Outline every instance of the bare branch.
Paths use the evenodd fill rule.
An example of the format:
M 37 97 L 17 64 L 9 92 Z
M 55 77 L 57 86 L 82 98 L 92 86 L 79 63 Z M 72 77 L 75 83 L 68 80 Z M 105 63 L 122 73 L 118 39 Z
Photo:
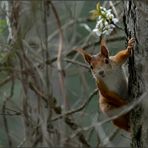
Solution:
M 77 109 L 73 109 L 69 111 L 68 111 L 65 113 L 53 118 L 52 121 L 55 121 L 64 117 L 72 114 L 78 112 L 82 110 L 86 107 L 93 97 L 93 96 L 97 94 L 98 90 L 96 88 L 90 95 L 88 99 L 79 107 Z
M 7 78 L 1 81 L 0 82 L 0 87 L 4 85 L 9 82 L 12 78 L 12 76 L 8 76 Z
M 7 120 L 6 115 L 6 110 L 7 102 L 12 98 L 14 89 L 14 79 L 12 79 L 12 84 L 10 92 L 10 95 L 7 97 L 5 99 L 3 103 L 2 110 L 4 125 L 5 129 L 8 140 L 9 147 L 12 147 L 12 142 L 10 134 Z
M 59 32 L 59 46 L 57 56 L 57 66 L 59 73 L 59 77 L 61 89 L 63 100 L 64 98 L 64 106 L 66 110 L 68 107 L 68 101 L 66 97 L 64 84 L 64 74 L 65 76 L 63 69 L 62 70 L 61 60 L 62 56 L 63 42 L 64 38 L 62 29 L 60 19 L 55 7 L 51 1 L 50 2 L 51 7 L 56 19 Z
M 75 64 L 90 70 L 90 67 L 88 65 L 75 60 L 70 60 L 72 59 L 65 58 L 64 61 L 69 62 L 73 64 Z

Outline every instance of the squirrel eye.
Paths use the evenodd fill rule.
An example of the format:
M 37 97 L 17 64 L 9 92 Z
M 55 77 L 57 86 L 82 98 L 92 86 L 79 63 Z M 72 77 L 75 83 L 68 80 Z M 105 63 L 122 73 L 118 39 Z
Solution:
M 109 63 L 109 59 L 107 58 L 104 59 L 104 60 L 107 65 Z

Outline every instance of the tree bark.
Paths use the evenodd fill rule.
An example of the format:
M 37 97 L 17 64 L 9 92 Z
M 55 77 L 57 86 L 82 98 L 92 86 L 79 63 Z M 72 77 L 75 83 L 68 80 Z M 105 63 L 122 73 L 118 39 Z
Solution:
M 148 13 L 148 1 L 146 0 L 139 0 L 141 1 L 135 0 L 130 0 L 128 1 L 124 1 L 124 15 L 123 19 L 125 28 L 125 32 L 128 38 L 134 37 L 136 41 L 134 49 L 133 54 L 129 59 L 129 94 L 130 96 L 129 101 L 137 100 L 140 95 L 145 91 L 145 86 L 144 82 L 146 81 L 144 77 L 143 76 L 143 70 L 146 66 L 146 61 L 148 53 L 148 21 L 147 17 Z M 136 106 L 131 112 L 131 117 L 130 115 L 131 123 L 131 134 L 132 138 L 131 147 L 136 148 L 144 147 L 148 145 L 148 134 L 148 128 L 146 123 L 147 121 L 142 119 L 147 119 L 148 115 L 145 114 L 146 108 L 143 104 L 142 102 Z

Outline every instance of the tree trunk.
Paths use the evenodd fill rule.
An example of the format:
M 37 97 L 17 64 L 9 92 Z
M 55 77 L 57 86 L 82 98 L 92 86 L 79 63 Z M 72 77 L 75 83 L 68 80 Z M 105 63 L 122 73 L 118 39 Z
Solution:
M 124 15 L 123 19 L 125 27 L 125 32 L 127 36 L 127 38 L 134 37 L 136 41 L 133 54 L 130 58 L 129 61 L 129 74 L 130 72 L 129 81 L 129 91 L 130 99 L 129 101 L 137 100 L 139 96 L 143 93 L 144 93 L 146 87 L 145 86 L 144 82 L 146 82 L 146 74 L 143 78 L 144 70 L 142 70 L 146 68 L 146 61 L 148 54 L 148 18 L 147 20 L 148 12 L 148 1 L 146 0 L 139 0 L 141 1 L 135 0 L 130 0 L 128 1 L 124 1 Z M 144 101 L 139 104 L 132 110 L 130 118 L 131 120 L 131 133 L 132 139 L 131 146 L 134 148 L 144 147 L 148 145 L 148 128 L 147 124 L 148 116 L 146 113 L 147 104 L 144 98 Z

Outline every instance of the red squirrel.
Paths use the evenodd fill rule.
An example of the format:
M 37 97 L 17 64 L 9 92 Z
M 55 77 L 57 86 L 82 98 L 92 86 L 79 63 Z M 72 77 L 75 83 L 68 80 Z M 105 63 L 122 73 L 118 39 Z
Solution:
M 111 112 L 114 110 L 119 108 L 125 105 L 127 105 L 128 93 L 128 86 L 125 74 L 124 73 L 122 65 L 124 64 L 126 60 L 131 54 L 131 50 L 133 49 L 134 43 L 135 42 L 134 38 L 130 38 L 132 39 L 129 39 L 127 48 L 124 50 L 119 51 L 116 55 L 113 56 L 109 56 L 109 52 L 108 50 L 104 39 L 101 40 L 101 50 L 98 54 L 94 55 L 92 55 L 88 53 L 82 49 L 77 49 L 82 55 L 87 63 L 89 64 L 93 75 L 96 81 L 99 92 L 99 104 L 101 111 L 109 116 L 111 116 Z M 126 114 L 121 116 L 117 118 L 112 121 L 114 125 L 129 132 L 130 130 L 129 119 L 129 115 L 128 113 Z

